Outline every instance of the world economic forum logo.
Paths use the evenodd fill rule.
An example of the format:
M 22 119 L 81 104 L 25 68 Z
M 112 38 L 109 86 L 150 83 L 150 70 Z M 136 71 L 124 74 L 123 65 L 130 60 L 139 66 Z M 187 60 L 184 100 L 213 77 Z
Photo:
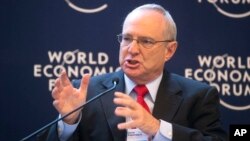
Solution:
M 250 110 L 250 98 L 249 100 L 250 94 L 250 56 L 245 57 L 241 56 L 234 56 L 226 54 L 222 55 L 218 55 L 214 56 L 210 55 L 198 55 L 197 57 L 198 67 L 186 68 L 185 71 L 185 77 L 205 82 L 215 87 L 219 91 L 220 95 L 220 104 L 225 107 L 232 110 L 241 111 L 246 110 Z
M 75 10 L 82 13 L 96 13 L 102 11 L 108 7 L 108 5 L 106 4 L 101 4 L 101 5 L 94 8 L 89 8 L 81 7 L 76 4 L 71 0 L 65 0 L 65 1 L 69 6 L 70 7 Z
M 204 3 L 204 1 L 206 1 L 210 4 L 212 4 L 219 13 L 225 16 L 232 18 L 245 18 L 249 16 L 250 16 L 250 0 L 198 0 L 199 3 Z
M 35 63 L 33 67 L 33 76 L 36 78 L 46 78 L 48 81 L 48 89 L 50 92 L 53 88 L 55 83 L 55 79 L 59 77 L 62 70 L 66 70 L 67 74 L 70 79 L 74 79 L 74 78 L 78 79 L 82 77 L 83 75 L 87 73 L 93 76 L 101 75 L 102 74 L 114 72 L 120 69 L 120 67 L 118 66 L 109 65 L 110 56 L 107 53 L 103 52 L 87 52 L 77 50 L 71 51 L 50 51 L 46 52 L 47 56 L 47 58 L 42 59 L 48 61 L 45 63 Z

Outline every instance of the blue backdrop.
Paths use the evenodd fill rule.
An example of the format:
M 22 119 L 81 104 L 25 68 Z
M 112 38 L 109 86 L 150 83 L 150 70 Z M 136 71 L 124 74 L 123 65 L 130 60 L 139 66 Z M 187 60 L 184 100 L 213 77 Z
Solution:
M 166 68 L 171 71 L 189 78 L 204 82 L 217 87 L 220 92 L 222 117 L 223 126 L 227 131 L 230 124 L 250 124 L 250 70 L 250 2 L 245 0 L 194 0 L 190 1 L 184 0 L 108 0 L 93 0 L 89 1 L 79 0 L 3 0 L 1 3 L 0 14 L 1 14 L 0 25 L 1 41 L 0 46 L 0 68 L 1 79 L 0 92 L 1 96 L 0 101 L 0 141 L 6 141 L 19 140 L 42 126 L 55 119 L 58 115 L 52 104 L 52 99 L 50 93 L 54 81 L 57 76 L 62 64 L 68 71 L 71 78 L 80 78 L 83 73 L 88 72 L 94 75 L 115 71 L 119 67 L 118 60 L 119 45 L 115 36 L 120 33 L 122 28 L 122 23 L 127 13 L 136 7 L 143 4 L 152 2 L 160 4 L 170 11 L 177 25 L 179 46 L 175 55 L 170 62 L 166 63 Z

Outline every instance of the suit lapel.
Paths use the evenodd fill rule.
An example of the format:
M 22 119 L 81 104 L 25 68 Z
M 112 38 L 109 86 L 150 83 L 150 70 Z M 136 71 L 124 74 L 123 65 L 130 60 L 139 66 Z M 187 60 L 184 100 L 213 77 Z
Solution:
M 120 130 L 117 128 L 117 124 L 123 122 L 125 122 L 125 118 L 119 117 L 114 114 L 114 111 L 117 106 L 113 103 L 114 96 L 114 92 L 117 91 L 124 92 L 125 87 L 123 73 L 122 71 L 117 71 L 119 72 L 114 73 L 114 75 L 107 79 L 103 82 L 104 87 L 107 89 L 113 86 L 112 81 L 115 77 L 117 77 L 119 78 L 119 82 L 115 89 L 108 94 L 100 98 L 101 100 L 102 106 L 108 123 L 114 139 L 114 141 L 120 141 L 126 139 L 126 131 L 124 130 Z
M 154 107 L 153 112 L 154 117 L 155 117 L 158 119 L 162 119 L 166 121 L 171 121 L 174 117 L 174 116 L 178 109 L 181 103 L 183 98 L 179 95 L 178 94 L 181 90 L 179 85 L 176 81 L 172 79 L 171 75 L 167 72 L 163 72 L 163 77 L 158 90 Z

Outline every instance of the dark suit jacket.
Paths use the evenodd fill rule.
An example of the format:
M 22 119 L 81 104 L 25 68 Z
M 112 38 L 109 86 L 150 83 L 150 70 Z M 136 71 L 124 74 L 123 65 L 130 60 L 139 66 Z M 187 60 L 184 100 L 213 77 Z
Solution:
M 219 107 L 219 98 L 216 89 L 205 84 L 182 77 L 175 74 L 171 74 L 166 71 L 164 71 L 162 80 L 159 87 L 153 111 L 153 116 L 160 119 L 170 122 L 173 126 L 173 141 L 212 141 L 227 140 L 227 136 L 221 127 Z M 116 89 L 106 94 L 83 108 L 81 122 L 76 130 L 69 140 L 74 141 L 126 141 L 126 130 L 117 130 L 117 124 L 126 120 L 124 118 L 115 116 L 114 111 L 117 106 L 113 103 L 114 93 L 116 91 L 124 92 L 125 87 L 124 74 L 121 70 L 117 72 L 94 77 L 92 77 L 89 86 L 87 99 L 89 99 L 113 86 L 112 81 L 116 76 L 120 79 Z M 57 126 L 55 125 L 38 136 L 38 140 L 42 141 L 46 140 L 49 141 L 58 141 Z M 80 81 L 73 82 L 75 87 L 79 87 Z

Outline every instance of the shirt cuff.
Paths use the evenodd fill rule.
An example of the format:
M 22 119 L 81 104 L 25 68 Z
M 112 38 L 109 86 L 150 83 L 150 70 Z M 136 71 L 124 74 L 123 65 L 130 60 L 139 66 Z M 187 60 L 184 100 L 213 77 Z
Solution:
M 160 141 L 158 140 L 165 141 L 171 141 L 172 139 L 172 124 L 168 122 L 161 120 L 160 121 L 160 128 L 156 134 L 153 139 L 153 141 Z
M 57 127 L 58 131 L 58 134 L 60 141 L 66 141 L 73 133 L 75 131 L 81 120 L 81 115 L 80 113 L 80 117 L 76 124 L 68 124 L 66 123 L 62 120 L 58 121 L 58 129 Z M 61 115 L 59 115 L 59 118 L 61 118 Z

